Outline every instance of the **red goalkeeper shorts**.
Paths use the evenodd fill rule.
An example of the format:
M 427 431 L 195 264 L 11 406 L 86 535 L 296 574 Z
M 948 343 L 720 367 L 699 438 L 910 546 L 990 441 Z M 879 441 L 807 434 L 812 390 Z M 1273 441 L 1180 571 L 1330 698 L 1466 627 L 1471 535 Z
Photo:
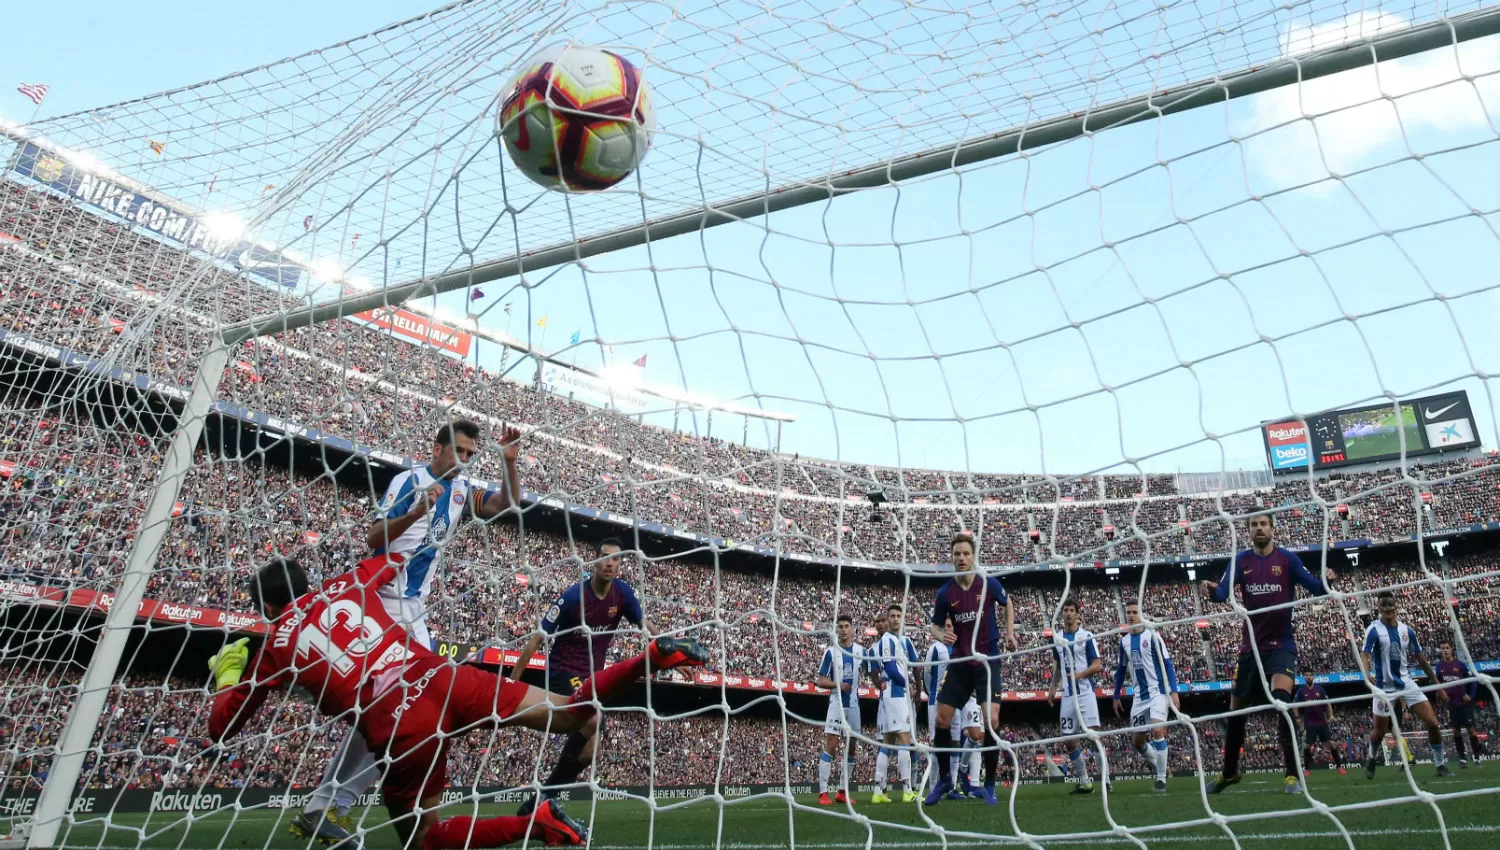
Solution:
M 382 791 L 386 805 L 408 810 L 415 802 L 440 794 L 447 786 L 446 763 L 449 737 L 454 731 L 497 726 L 513 715 L 530 686 L 472 667 L 434 660 L 430 663 L 419 663 L 403 672 L 401 679 L 367 709 L 360 725 L 370 750 L 383 764 Z

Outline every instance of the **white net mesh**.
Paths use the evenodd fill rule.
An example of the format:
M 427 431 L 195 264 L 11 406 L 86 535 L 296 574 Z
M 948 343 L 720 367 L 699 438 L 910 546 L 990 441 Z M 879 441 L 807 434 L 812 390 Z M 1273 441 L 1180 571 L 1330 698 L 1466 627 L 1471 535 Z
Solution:
M 1500 42 L 1456 26 L 1447 46 L 1325 77 L 1311 54 L 1384 52 L 1414 26 L 1485 19 L 1484 5 L 1357 7 L 1332 3 L 845 4 L 501 4 L 467 2 L 247 73 L 8 131 L 16 145 L 0 193 L 4 440 L 1 456 L 0 832 L 24 833 L 61 748 L 83 682 L 132 556 L 182 408 L 216 330 L 514 256 L 524 275 L 471 281 L 390 314 L 327 321 L 234 344 L 158 552 L 141 552 L 145 592 L 65 811 L 52 812 L 58 846 L 306 846 L 287 833 L 348 732 L 295 691 L 277 695 L 225 749 L 205 752 L 205 660 L 231 636 L 263 637 L 243 583 L 268 556 L 293 555 L 319 580 L 354 567 L 392 477 L 429 459 L 437 427 L 467 417 L 482 431 L 468 476 L 489 488 L 502 479 L 502 429 L 520 428 L 521 509 L 462 527 L 438 558 L 425 621 L 441 654 L 494 669 L 512 663 L 561 592 L 594 567 L 603 537 L 618 536 L 650 629 L 702 640 L 713 661 L 611 699 L 602 744 L 564 798 L 602 847 L 1223 843 L 1303 837 L 1312 846 L 1452 846 L 1496 831 L 1483 772 L 1433 778 L 1434 765 L 1394 772 L 1399 739 L 1423 762 L 1434 757 L 1421 708 L 1399 716 L 1389 744 L 1370 746 L 1370 693 L 1357 674 L 1376 593 L 1389 588 L 1434 663 L 1444 641 L 1464 667 L 1436 715 L 1449 763 L 1468 765 L 1495 730 L 1497 465 L 1474 444 L 1493 444 L 1494 328 Z M 954 533 L 975 533 L 981 568 L 1006 580 L 1021 649 L 1004 654 L 999 806 L 817 807 L 828 698 L 814 683 L 840 613 L 871 646 L 877 612 L 901 602 L 920 653 Z M 509 164 L 494 127 L 501 85 L 536 47 L 562 39 L 615 48 L 642 67 L 658 105 L 658 133 L 642 168 L 615 190 L 593 196 L 539 191 Z M 1237 665 L 1270 689 L 1275 658 L 1239 658 L 1244 609 L 1215 604 L 1200 586 L 1248 544 L 1245 517 L 1265 511 L 1318 577 L 1336 570 L 1332 597 L 1293 596 L 1297 673 L 1316 674 L 1331 745 L 1299 707 L 1298 767 L 1351 765 L 1284 796 L 1277 708 L 1248 713 L 1242 790 L 1205 796 L 1220 769 Z M 1122 102 L 1291 58 L 1307 81 L 646 245 L 646 224 L 805 187 Z M 1419 457 L 1432 439 L 1408 431 L 1410 455 L 1315 476 L 1267 474 L 1260 422 L 1438 392 L 1467 391 L 1472 435 L 1456 452 Z M 1131 602 L 1160 628 L 1182 690 L 1165 737 L 1170 790 L 1156 795 L 1109 681 Z M 554 770 L 562 739 L 506 727 L 454 738 L 445 799 L 459 813 L 501 816 Z M 1100 727 L 1078 751 L 1047 701 L 1066 595 L 1098 638 Z M 852 792 L 879 789 L 873 681 L 865 677 Z M 913 789 L 925 795 L 930 686 L 916 699 Z M 527 261 L 550 246 L 600 243 L 620 249 L 563 265 Z M 388 843 L 384 812 L 362 796 L 353 811 L 359 838 Z M 1078 780 L 1079 769 L 1117 781 L 1083 802 L 1043 783 Z M 646 646 L 629 624 L 611 643 L 611 664 Z M 1373 783 L 1358 775 L 1368 751 L 1388 761 Z

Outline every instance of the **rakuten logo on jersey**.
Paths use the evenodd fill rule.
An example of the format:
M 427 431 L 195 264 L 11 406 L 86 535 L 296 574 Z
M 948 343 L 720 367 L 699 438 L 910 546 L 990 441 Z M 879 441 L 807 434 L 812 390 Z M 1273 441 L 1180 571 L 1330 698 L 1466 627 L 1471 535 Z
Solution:
M 1244 586 L 1246 591 L 1250 594 L 1255 595 L 1267 595 L 1276 593 L 1282 590 L 1282 586 L 1272 583 L 1259 583 L 1257 584 L 1248 584 Z

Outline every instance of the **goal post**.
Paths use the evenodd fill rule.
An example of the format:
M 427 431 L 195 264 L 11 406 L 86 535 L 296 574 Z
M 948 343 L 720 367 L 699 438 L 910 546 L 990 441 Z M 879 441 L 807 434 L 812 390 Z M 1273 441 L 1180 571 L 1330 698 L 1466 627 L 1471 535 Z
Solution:
M 189 393 L 179 413 L 177 425 L 119 581 L 111 606 L 105 617 L 96 646 L 79 685 L 77 697 L 69 711 L 37 803 L 24 846 L 46 848 L 58 846 L 58 834 L 74 798 L 86 756 L 92 750 L 108 693 L 120 672 L 128 635 L 136 626 L 137 616 L 182 488 L 198 446 L 229 355 L 229 346 L 217 338 L 202 356 Z

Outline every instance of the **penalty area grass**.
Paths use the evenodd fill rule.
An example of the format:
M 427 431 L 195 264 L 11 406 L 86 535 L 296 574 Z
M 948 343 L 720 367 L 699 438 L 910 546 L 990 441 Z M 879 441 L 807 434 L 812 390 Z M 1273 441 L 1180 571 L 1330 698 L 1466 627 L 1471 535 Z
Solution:
M 1174 778 L 1165 794 L 1153 792 L 1148 781 L 1117 782 L 1106 811 L 1101 789 L 1090 796 L 1070 796 L 1071 784 L 1025 785 L 992 808 L 979 801 L 947 801 L 924 812 L 946 832 L 947 847 L 1028 846 L 1016 836 L 1018 828 L 1036 845 L 1051 847 L 1094 845 L 1159 847 L 1233 848 L 1229 830 L 1244 844 L 1266 847 L 1281 842 L 1302 850 L 1347 848 L 1344 829 L 1355 848 L 1403 850 L 1444 846 L 1445 828 L 1453 846 L 1495 846 L 1500 834 L 1500 764 L 1471 769 L 1447 780 L 1434 777 L 1430 766 L 1418 766 L 1415 776 L 1421 792 L 1456 796 L 1426 802 L 1416 797 L 1405 774 L 1386 767 L 1370 782 L 1357 767 L 1344 776 L 1321 770 L 1308 779 L 1313 799 L 1328 807 L 1375 804 L 1330 814 L 1319 813 L 1305 797 L 1285 794 L 1280 776 L 1258 775 L 1206 801 L 1194 778 Z M 845 806 L 817 807 L 813 797 L 797 797 L 795 808 L 784 798 L 762 796 L 719 803 L 710 798 L 687 801 L 659 801 L 656 813 L 641 801 L 573 802 L 568 812 L 591 825 L 593 847 L 599 850 L 694 850 L 717 847 L 739 850 L 940 847 L 945 843 L 914 804 L 871 805 L 863 794 L 852 812 Z M 287 831 L 295 811 L 251 809 L 237 813 L 219 812 L 191 817 L 182 813 L 122 814 L 106 819 L 91 816 L 66 829 L 59 839 L 68 847 L 173 848 L 307 848 Z M 363 812 L 366 848 L 397 848 L 396 833 L 386 824 L 383 808 Z M 514 814 L 515 804 L 482 804 L 479 816 Z M 475 813 L 471 803 L 445 806 L 445 816 Z M 1080 833 L 1114 831 L 1103 836 L 1083 837 Z M 1215 814 L 1228 819 L 1222 826 L 1213 821 Z

